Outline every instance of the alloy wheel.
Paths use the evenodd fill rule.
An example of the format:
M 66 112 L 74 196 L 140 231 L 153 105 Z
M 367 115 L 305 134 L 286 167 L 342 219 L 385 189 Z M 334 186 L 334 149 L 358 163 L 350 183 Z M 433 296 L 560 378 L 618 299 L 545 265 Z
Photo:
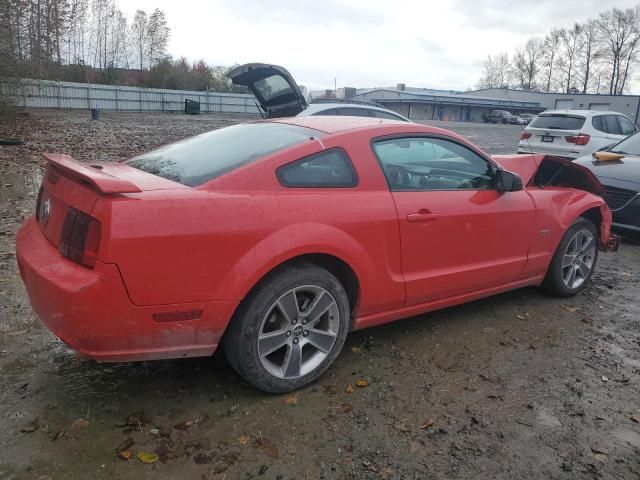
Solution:
M 594 265 L 596 250 L 596 241 L 592 232 L 585 229 L 575 233 L 569 242 L 562 258 L 562 278 L 565 286 L 571 289 L 575 289 L 581 286 L 589 276 Z
M 277 299 L 267 312 L 260 325 L 257 347 L 261 364 L 269 374 L 281 379 L 295 379 L 310 373 L 322 363 L 332 350 L 336 342 L 340 325 L 340 314 L 337 302 L 328 291 L 318 285 L 306 285 L 292 288 Z

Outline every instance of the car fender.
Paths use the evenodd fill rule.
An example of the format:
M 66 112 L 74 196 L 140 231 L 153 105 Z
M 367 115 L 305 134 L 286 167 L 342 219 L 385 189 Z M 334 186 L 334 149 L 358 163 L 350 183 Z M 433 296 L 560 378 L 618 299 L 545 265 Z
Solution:
M 254 286 L 271 271 L 291 259 L 307 254 L 325 254 L 334 256 L 346 263 L 354 272 L 362 288 L 369 279 L 375 279 L 377 273 L 373 260 L 362 245 L 345 231 L 329 225 L 309 222 L 288 225 L 272 233 L 258 243 L 241 257 L 229 271 L 215 293 L 214 298 L 243 299 Z

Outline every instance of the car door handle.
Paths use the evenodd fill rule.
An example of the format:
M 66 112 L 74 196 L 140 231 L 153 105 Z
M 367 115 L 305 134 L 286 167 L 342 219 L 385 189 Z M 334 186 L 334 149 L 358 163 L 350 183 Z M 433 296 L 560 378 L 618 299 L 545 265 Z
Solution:
M 432 221 L 438 218 L 439 216 L 438 214 L 434 214 L 427 210 L 421 210 L 417 213 L 407 214 L 407 222 L 423 222 Z

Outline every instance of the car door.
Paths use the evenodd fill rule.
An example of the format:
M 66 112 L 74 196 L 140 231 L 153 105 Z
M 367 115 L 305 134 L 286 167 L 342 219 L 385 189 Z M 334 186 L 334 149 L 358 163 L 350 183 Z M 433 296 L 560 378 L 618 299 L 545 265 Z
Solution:
M 233 84 L 246 86 L 254 95 L 267 118 L 274 118 L 295 116 L 307 107 L 307 103 L 298 86 L 288 71 L 281 66 L 258 63 L 252 63 L 239 66 L 231 70 L 226 76 L 231 79 Z
M 508 283 L 522 277 L 535 222 L 534 205 L 526 191 L 499 192 L 493 187 L 496 166 L 479 152 L 449 137 L 433 136 L 381 138 L 373 143 L 373 148 L 387 179 L 396 207 L 400 225 L 402 269 L 406 285 L 407 305 L 419 304 Z

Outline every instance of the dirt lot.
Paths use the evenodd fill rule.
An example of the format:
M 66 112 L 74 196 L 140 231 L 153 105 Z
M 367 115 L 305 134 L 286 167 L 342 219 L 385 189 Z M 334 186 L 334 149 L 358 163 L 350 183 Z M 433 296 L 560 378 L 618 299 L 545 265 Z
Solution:
M 90 122 L 87 112 L 32 112 L 0 123 L 0 137 L 17 136 L 27 141 L 24 146 L 0 148 L 0 479 L 171 479 L 435 479 L 446 478 L 553 479 L 640 478 L 640 247 L 625 242 L 618 254 L 603 254 L 592 286 L 579 297 L 562 301 L 528 288 L 432 314 L 352 334 L 335 366 L 317 383 L 292 396 L 269 396 L 251 389 L 232 372 L 222 358 L 123 364 L 100 364 L 75 358 L 35 318 L 18 277 L 14 254 L 14 235 L 21 221 L 32 212 L 40 179 L 40 151 L 62 151 L 82 160 L 123 158 L 162 143 L 238 120 L 177 115 L 105 114 L 101 122 Z M 466 135 L 493 154 L 514 152 L 519 127 L 448 123 L 444 126 Z M 136 455 L 145 452 L 157 454 L 161 461 L 146 465 Z M 134 455 L 130 460 L 119 459 L 116 452 L 125 449 Z M 369 386 L 357 388 L 356 380 L 366 380 Z

